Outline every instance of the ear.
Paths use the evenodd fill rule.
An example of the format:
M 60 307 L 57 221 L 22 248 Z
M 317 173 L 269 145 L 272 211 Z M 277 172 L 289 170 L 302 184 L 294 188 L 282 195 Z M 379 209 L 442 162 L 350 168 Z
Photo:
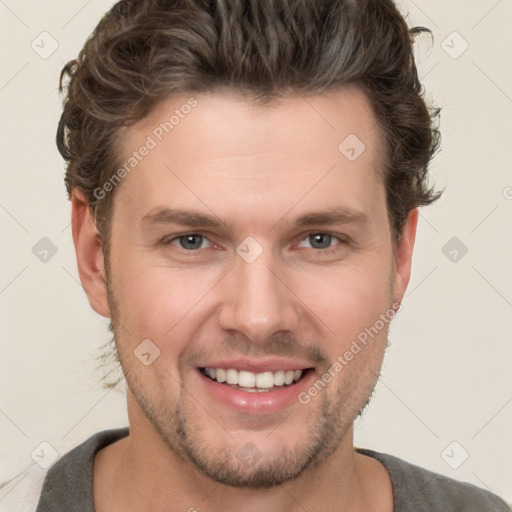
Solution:
M 72 212 L 72 234 L 76 253 L 78 269 L 81 282 L 92 309 L 102 316 L 110 318 L 103 253 L 101 239 L 92 216 L 92 211 L 83 192 L 78 189 L 74 189 L 71 196 Z
M 417 208 L 410 211 L 404 225 L 401 235 L 396 245 L 395 251 L 394 268 L 394 296 L 395 300 L 401 303 L 409 282 L 411 272 L 412 258 L 415 241 L 417 226 L 419 212 Z

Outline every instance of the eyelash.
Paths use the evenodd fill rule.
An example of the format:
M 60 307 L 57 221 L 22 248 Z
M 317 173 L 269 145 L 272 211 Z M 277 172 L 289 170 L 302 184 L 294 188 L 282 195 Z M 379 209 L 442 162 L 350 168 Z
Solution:
M 332 247 L 324 249 L 320 249 L 310 248 L 318 252 L 324 254 L 331 254 L 338 250 L 341 245 L 347 244 L 347 238 L 343 235 L 319 231 L 314 231 L 307 234 L 300 239 L 301 242 L 307 238 L 316 235 L 326 235 L 330 236 L 334 239 L 337 239 L 340 243 Z M 198 232 L 188 232 L 173 236 L 172 238 L 164 238 L 161 243 L 164 245 L 171 245 L 172 242 L 186 236 L 200 236 L 214 244 L 205 234 Z M 195 249 L 187 250 L 177 247 L 179 249 L 183 252 L 188 254 L 191 257 L 197 256 L 204 249 Z

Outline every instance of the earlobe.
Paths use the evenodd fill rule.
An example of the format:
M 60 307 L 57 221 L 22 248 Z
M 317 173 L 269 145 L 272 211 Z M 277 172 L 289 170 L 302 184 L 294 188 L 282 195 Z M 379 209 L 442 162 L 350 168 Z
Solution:
M 72 209 L 72 234 L 76 253 L 78 269 L 81 282 L 92 309 L 102 316 L 110 318 L 107 292 L 103 251 L 100 237 L 92 216 L 92 210 L 89 206 L 87 199 L 82 191 L 74 188 L 71 199 Z
M 409 282 L 411 272 L 412 258 L 416 235 L 418 218 L 419 213 L 417 207 L 409 212 L 408 216 L 404 225 L 401 236 L 396 245 L 394 265 L 394 296 L 395 300 L 401 303 Z

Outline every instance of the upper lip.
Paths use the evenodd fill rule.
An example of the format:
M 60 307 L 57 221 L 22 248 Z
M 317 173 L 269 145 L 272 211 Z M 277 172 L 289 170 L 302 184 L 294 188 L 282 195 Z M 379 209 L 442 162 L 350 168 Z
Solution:
M 288 371 L 291 370 L 303 370 L 312 368 L 312 366 L 302 361 L 295 361 L 288 359 L 271 358 L 263 359 L 254 359 L 239 358 L 235 359 L 230 359 L 210 361 L 198 365 L 199 368 L 219 368 L 240 370 L 247 371 L 254 373 L 262 373 L 268 371 L 274 372 L 280 370 Z

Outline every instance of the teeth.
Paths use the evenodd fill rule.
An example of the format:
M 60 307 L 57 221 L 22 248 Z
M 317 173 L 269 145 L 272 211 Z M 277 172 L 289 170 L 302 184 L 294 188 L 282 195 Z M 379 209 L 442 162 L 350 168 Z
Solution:
M 280 371 L 274 372 L 274 385 L 277 386 L 282 386 L 285 382 L 285 372 L 282 370 L 278 370 Z
M 243 387 L 251 388 L 255 387 L 256 380 L 256 376 L 252 373 L 247 371 L 240 371 L 238 374 L 238 380 L 237 384 Z M 257 386 L 260 387 L 264 387 L 262 386 Z
M 256 387 L 260 388 L 272 388 L 274 385 L 274 377 L 273 372 L 268 372 L 260 373 L 256 375 Z
M 269 389 L 275 386 L 291 385 L 294 382 L 299 381 L 303 374 L 303 370 L 290 370 L 288 371 L 280 370 L 273 372 L 269 371 L 257 374 L 243 370 L 239 371 L 234 369 L 212 368 L 205 368 L 204 373 L 217 382 L 238 385 L 244 388 L 248 391 L 255 391 L 258 389 Z
M 238 373 L 236 370 L 232 369 L 228 369 L 226 372 L 226 382 L 229 384 L 238 384 Z
M 292 383 L 294 379 L 294 371 L 287 371 L 285 374 L 285 384 L 288 385 L 292 384 Z

